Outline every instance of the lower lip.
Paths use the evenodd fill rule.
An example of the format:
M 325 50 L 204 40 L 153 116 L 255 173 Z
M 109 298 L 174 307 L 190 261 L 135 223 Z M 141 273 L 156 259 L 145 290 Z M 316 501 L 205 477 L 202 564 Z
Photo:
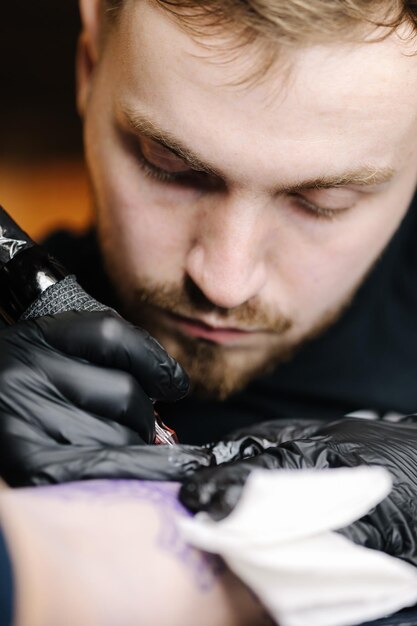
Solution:
M 177 326 L 186 334 L 193 337 L 208 340 L 220 344 L 225 344 L 234 343 L 251 336 L 256 333 L 230 329 L 213 329 L 197 322 L 193 322 L 187 319 L 174 315 L 169 316 L 175 321 Z

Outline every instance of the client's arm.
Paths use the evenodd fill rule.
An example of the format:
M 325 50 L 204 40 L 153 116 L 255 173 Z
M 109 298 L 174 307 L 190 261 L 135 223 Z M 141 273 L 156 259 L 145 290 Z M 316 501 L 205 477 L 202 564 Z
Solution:
M 261 607 L 239 580 L 234 577 L 219 560 L 196 550 L 184 543 L 176 527 L 176 519 L 188 515 L 176 499 L 178 486 L 171 483 L 128 481 L 91 481 L 43 488 L 12 490 L 0 490 L 0 519 L 13 561 L 16 590 L 16 626 L 100 626 L 116 624 L 120 626 L 177 626 L 212 626 L 257 625 L 269 623 Z

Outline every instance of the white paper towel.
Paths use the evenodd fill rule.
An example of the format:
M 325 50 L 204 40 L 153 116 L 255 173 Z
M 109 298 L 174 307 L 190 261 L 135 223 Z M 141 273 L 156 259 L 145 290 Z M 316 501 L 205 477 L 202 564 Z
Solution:
M 417 569 L 407 563 L 383 553 L 358 546 L 333 531 L 343 527 L 360 518 L 387 496 L 391 488 L 391 477 L 385 469 L 374 467 L 360 467 L 323 470 L 256 470 L 249 477 L 240 500 L 234 511 L 226 519 L 216 522 L 202 512 L 194 518 L 181 520 L 180 527 L 187 541 L 204 550 L 220 554 L 229 566 L 256 594 L 280 626 L 349 626 L 386 615 L 417 602 Z

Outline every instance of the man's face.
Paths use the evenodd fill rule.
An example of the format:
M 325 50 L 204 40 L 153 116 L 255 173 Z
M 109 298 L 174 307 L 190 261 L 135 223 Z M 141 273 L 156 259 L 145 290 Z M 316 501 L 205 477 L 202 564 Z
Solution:
M 81 107 L 84 113 L 86 149 L 96 203 L 99 234 L 110 276 L 120 293 L 129 319 L 146 327 L 188 370 L 197 390 L 223 397 L 245 385 L 250 379 L 287 357 L 293 348 L 335 319 L 379 256 L 404 216 L 415 188 L 417 172 L 417 60 L 395 34 L 380 43 L 347 44 L 307 47 L 280 56 L 264 79 L 251 84 L 236 84 L 260 61 L 250 47 L 221 55 L 221 42 L 211 39 L 212 50 L 191 39 L 168 15 L 148 2 L 128 2 L 117 28 L 110 33 L 99 61 L 88 68 L 87 45 L 79 53 Z

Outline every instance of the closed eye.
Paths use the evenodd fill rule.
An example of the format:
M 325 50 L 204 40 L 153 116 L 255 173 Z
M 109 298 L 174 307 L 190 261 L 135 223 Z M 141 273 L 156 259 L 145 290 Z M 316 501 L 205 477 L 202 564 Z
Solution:
M 169 150 L 149 139 L 141 138 L 138 145 L 139 164 L 146 175 L 162 183 L 175 184 L 203 189 L 211 189 L 224 187 L 224 182 L 214 175 L 203 172 L 189 166 L 186 161 Z
M 136 135 L 134 139 L 137 150 L 139 165 L 146 176 L 162 184 L 177 185 L 205 191 L 216 191 L 225 187 L 225 182 L 218 177 L 190 166 L 185 159 L 151 138 Z M 301 210 L 307 215 L 311 217 L 331 220 L 339 217 L 353 206 L 357 199 L 357 194 L 347 189 L 339 188 L 329 189 L 308 189 L 304 192 L 297 192 L 288 194 L 297 209 Z M 325 203 L 316 202 L 313 198 L 324 196 Z

